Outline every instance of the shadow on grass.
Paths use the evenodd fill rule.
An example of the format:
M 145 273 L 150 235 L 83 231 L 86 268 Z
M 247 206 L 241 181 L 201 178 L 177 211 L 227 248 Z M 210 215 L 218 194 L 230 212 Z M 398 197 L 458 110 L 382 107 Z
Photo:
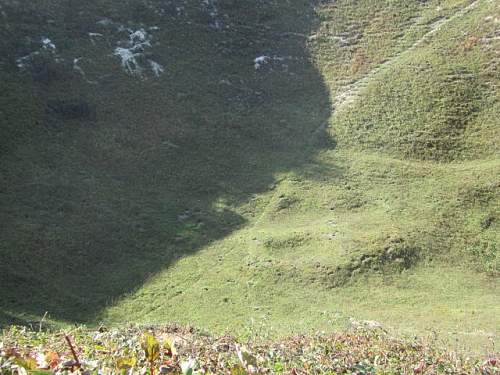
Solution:
M 278 173 L 301 171 L 321 148 L 333 147 L 324 126 L 330 115 L 330 99 L 322 77 L 312 64 L 307 47 L 307 37 L 315 28 L 314 10 L 310 1 L 260 2 L 220 0 L 215 13 L 200 8 L 200 2 L 190 1 L 182 16 L 168 7 L 159 12 L 160 1 L 138 1 L 115 3 L 78 2 L 44 8 L 33 2 L 31 11 L 6 7 L 11 28 L 18 25 L 23 34 L 17 38 L 51 36 L 67 59 L 86 52 L 89 62 L 87 73 L 100 81 L 97 85 L 89 84 L 76 72 L 64 72 L 42 82 L 23 76 L 12 68 L 14 55 L 24 53 L 21 41 L 1 47 L 12 49 L 1 66 L 24 89 L 0 94 L 1 105 L 17 104 L 5 115 L 1 141 L 4 151 L 0 168 L 1 180 L 0 306 L 3 324 L 23 320 L 22 316 L 41 316 L 47 311 L 53 320 L 94 323 L 102 310 L 122 295 L 139 288 L 148 278 L 167 268 L 180 258 L 191 254 L 245 225 L 246 219 L 235 209 L 272 186 Z M 105 18 L 132 28 L 157 26 L 154 42 L 154 58 L 165 65 L 165 74 L 158 79 L 149 76 L 139 79 L 125 75 L 110 53 L 110 40 L 98 45 L 88 43 L 88 32 L 94 31 L 96 22 Z M 96 115 L 84 118 L 68 118 L 47 110 L 47 106 L 62 100 L 90 103 Z M 258 70 L 253 65 L 257 56 L 268 56 Z M 33 93 L 19 100 L 19 91 Z M 17 120 L 23 118 L 23 128 L 16 128 Z

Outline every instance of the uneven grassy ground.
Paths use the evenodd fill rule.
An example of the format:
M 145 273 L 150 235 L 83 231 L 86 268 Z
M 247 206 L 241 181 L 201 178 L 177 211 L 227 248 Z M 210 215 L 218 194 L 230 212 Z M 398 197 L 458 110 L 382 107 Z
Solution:
M 46 311 L 54 324 L 181 321 L 216 331 L 231 330 L 240 334 L 260 326 L 272 335 L 345 327 L 349 318 L 378 320 L 389 330 L 411 335 L 437 332 L 448 344 L 483 351 L 498 341 L 499 315 L 499 159 L 498 151 L 500 7 L 493 1 L 342 1 L 314 3 L 308 1 L 210 2 L 217 11 L 204 9 L 198 1 L 129 1 L 123 2 L 32 2 L 22 9 L 14 2 L 2 1 L 1 49 L 5 51 L 0 61 L 1 103 L 0 227 L 0 323 L 37 321 Z M 140 77 L 127 75 L 112 54 L 118 40 L 127 39 L 127 32 L 98 22 L 106 19 L 133 30 L 155 26 L 149 57 L 163 64 L 165 71 L 158 79 L 149 71 Z M 55 64 L 53 54 L 27 72 L 19 71 L 14 61 L 39 47 L 41 36 L 50 37 L 64 62 Z M 89 110 L 75 115 L 66 109 L 73 103 L 85 103 Z M 72 59 L 83 56 L 84 76 L 71 65 Z M 256 70 L 255 57 L 269 56 Z M 103 34 L 94 40 L 88 32 Z

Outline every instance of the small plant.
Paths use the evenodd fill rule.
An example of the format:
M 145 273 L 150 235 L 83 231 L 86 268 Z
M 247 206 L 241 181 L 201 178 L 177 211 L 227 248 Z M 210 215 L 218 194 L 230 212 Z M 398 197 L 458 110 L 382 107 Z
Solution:
M 155 365 L 160 356 L 160 345 L 156 339 L 153 335 L 149 333 L 145 333 L 142 339 L 141 347 L 144 351 L 145 357 L 149 366 L 149 374 L 154 375 L 155 371 Z

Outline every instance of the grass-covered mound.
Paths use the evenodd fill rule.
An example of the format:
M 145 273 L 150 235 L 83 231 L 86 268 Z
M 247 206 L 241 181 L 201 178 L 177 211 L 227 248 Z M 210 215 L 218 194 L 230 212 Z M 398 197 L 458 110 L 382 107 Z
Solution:
M 498 157 L 498 125 L 491 116 L 500 110 L 499 88 L 500 82 L 498 71 L 500 64 L 497 51 L 500 47 L 500 40 L 497 35 L 499 7 L 497 3 L 474 2 L 449 20 L 438 18 L 432 29 L 408 49 L 395 54 L 381 65 L 360 85 L 358 97 L 334 116 L 333 128 L 340 142 L 345 142 L 355 147 L 379 150 L 400 157 L 444 161 Z
M 228 335 L 214 337 L 193 329 L 175 326 L 145 328 L 127 328 L 109 331 L 102 327 L 98 332 L 79 328 L 63 332 L 48 333 L 32 331 L 13 327 L 2 334 L 0 344 L 0 374 L 29 374 L 37 375 L 54 373 L 59 374 L 135 373 L 150 374 L 262 374 L 266 373 L 287 374 L 471 374 L 492 375 L 500 371 L 500 358 L 493 353 L 483 357 L 472 357 L 441 349 L 438 344 L 416 340 L 403 340 L 392 337 L 379 328 L 373 327 L 369 329 L 359 326 L 349 332 L 332 334 L 321 333 L 295 336 L 277 341 L 270 341 L 260 337 L 254 337 L 250 340 L 238 340 Z

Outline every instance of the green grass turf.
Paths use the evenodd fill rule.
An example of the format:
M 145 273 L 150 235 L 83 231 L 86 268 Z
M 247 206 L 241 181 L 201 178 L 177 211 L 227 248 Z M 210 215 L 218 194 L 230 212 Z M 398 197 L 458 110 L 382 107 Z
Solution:
M 260 2 L 219 1 L 218 6 L 223 28 L 215 30 L 198 2 L 188 1 L 182 18 L 172 6 L 159 15 L 160 2 L 69 2 L 37 1 L 22 9 L 10 2 L 2 6 L 8 20 L 0 28 L 1 65 L 0 192 L 0 324 L 36 322 L 46 313 L 53 324 L 181 321 L 217 331 L 228 329 L 244 335 L 252 324 L 279 336 L 294 331 L 344 328 L 349 317 L 380 320 L 386 328 L 408 335 L 438 331 L 448 343 L 482 350 L 498 339 L 498 245 L 499 171 L 498 146 L 498 5 L 488 1 L 410 1 Z M 132 28 L 158 26 L 153 39 L 154 58 L 164 64 L 166 73 L 159 78 L 127 76 L 111 54 L 121 34 L 95 24 L 105 17 Z M 100 82 L 92 85 L 66 65 L 47 61 L 32 74 L 18 72 L 14 59 L 30 52 L 40 36 L 50 36 L 67 62 L 84 54 L 87 78 Z M 86 118 L 67 118 L 50 110 L 52 102 L 86 102 L 92 110 Z M 263 54 L 279 58 L 256 71 L 252 59 Z M 92 44 L 87 32 L 101 32 L 105 36 Z

